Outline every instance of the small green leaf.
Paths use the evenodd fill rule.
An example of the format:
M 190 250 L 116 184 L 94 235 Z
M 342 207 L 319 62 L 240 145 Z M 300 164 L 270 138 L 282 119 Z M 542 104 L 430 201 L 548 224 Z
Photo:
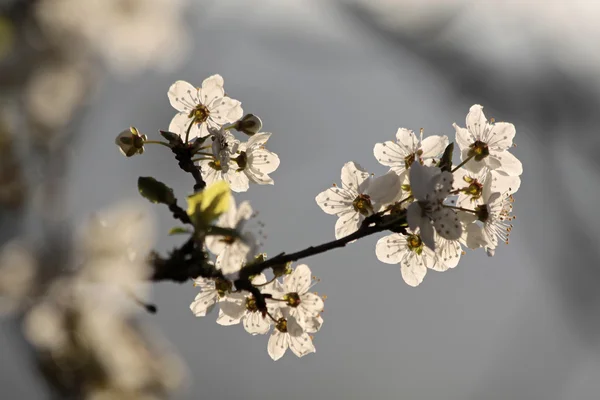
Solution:
M 178 134 L 172 132 L 166 131 L 162 131 L 161 129 L 160 133 L 169 143 L 173 145 L 176 144 L 183 144 L 183 142 L 181 138 Z
M 200 150 L 200 148 L 204 145 L 205 141 L 211 136 L 206 136 L 204 137 L 199 137 L 194 140 L 191 150 L 193 154 Z
M 188 197 L 188 207 L 187 212 L 195 226 L 207 227 L 213 221 L 229 209 L 231 198 L 231 192 L 226 181 L 218 181 L 200 192 Z
M 175 203 L 176 199 L 173 193 L 173 190 L 167 186 L 163 183 L 151 177 L 138 177 L 138 189 L 141 195 L 145 198 L 154 203 L 160 203 L 170 205 Z
M 170 235 L 183 234 L 189 234 L 194 233 L 188 229 L 184 227 L 174 227 L 170 229 L 168 234 Z
M 443 171 L 451 171 L 452 169 L 452 159 L 454 147 L 454 143 L 452 141 L 446 148 L 444 151 L 443 155 L 439 162 L 437 166 Z

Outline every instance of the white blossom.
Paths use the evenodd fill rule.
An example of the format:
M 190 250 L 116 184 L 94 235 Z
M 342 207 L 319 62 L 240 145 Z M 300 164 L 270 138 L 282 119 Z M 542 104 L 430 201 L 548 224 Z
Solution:
M 285 353 L 288 348 L 299 358 L 316 351 L 311 338 L 307 332 L 303 330 L 294 317 L 290 316 L 287 309 L 278 309 L 273 317 L 278 321 L 274 324 L 274 328 L 269 339 L 267 348 L 269 356 L 275 361 L 281 358 Z
M 423 280 L 427 272 L 427 268 L 434 268 L 436 261 L 436 254 L 429 248 L 425 246 L 419 233 L 408 230 L 408 235 L 396 233 L 386 236 L 378 240 L 376 247 L 376 254 L 378 259 L 382 262 L 389 264 L 400 264 L 401 273 L 404 280 L 408 285 L 415 287 L 419 285 Z
M 238 167 L 237 163 L 233 159 L 238 150 L 240 143 L 231 133 L 222 129 L 215 129 L 211 128 L 212 140 L 212 158 L 203 159 L 198 162 L 201 170 L 201 175 L 208 186 L 220 180 L 224 180 L 228 182 L 231 190 L 235 192 L 244 192 L 248 190 L 249 186 L 249 182 L 246 176 L 241 173 L 235 173 Z
M 199 287 L 201 291 L 190 305 L 190 308 L 196 317 L 201 317 L 206 316 L 207 313 L 210 312 L 217 302 L 227 301 L 231 295 L 232 285 L 231 281 L 219 278 L 213 279 L 199 277 L 194 280 L 194 286 Z
M 433 135 L 423 139 L 423 131 L 418 139 L 413 131 L 405 128 L 399 128 L 396 134 L 397 142 L 388 141 L 381 143 L 377 143 L 374 148 L 374 154 L 376 159 L 383 165 L 388 167 L 399 175 L 408 170 L 412 163 L 416 160 L 429 166 L 433 160 L 440 157 L 443 153 L 449 141 L 447 136 L 441 136 Z
M 514 194 L 520 188 L 521 180 L 519 176 L 507 176 L 495 171 L 490 171 L 486 166 L 477 172 L 472 172 L 464 168 L 460 168 L 453 173 L 454 175 L 453 189 L 459 191 L 458 198 L 456 202 L 457 206 L 471 209 L 475 206 L 483 203 L 482 197 L 485 192 L 496 192 Z
M 348 162 L 343 166 L 341 174 L 342 187 L 335 186 L 320 193 L 316 198 L 316 202 L 325 213 L 338 216 L 335 228 L 335 235 L 338 239 L 357 231 L 363 220 L 394 200 L 400 191 L 400 178 L 394 173 L 389 173 L 375 179 L 359 165 L 353 162 Z
M 312 278 L 310 268 L 305 264 L 301 264 L 296 267 L 292 274 L 285 276 L 280 289 L 282 298 L 285 302 L 283 308 L 287 308 L 290 316 L 294 318 L 301 327 L 305 330 L 307 323 L 311 324 L 312 318 L 317 318 L 322 310 L 323 312 L 324 304 L 322 298 L 315 293 L 309 291 L 312 286 Z
M 254 255 L 257 245 L 255 238 L 250 232 L 244 231 L 244 225 L 249 220 L 252 215 L 252 209 L 248 201 L 243 201 L 237 209 L 235 199 L 231 196 L 231 203 L 228 211 L 220 216 L 217 222 L 216 226 L 220 227 L 234 229 L 238 237 L 232 236 L 210 235 L 206 237 L 206 246 L 213 254 L 217 255 L 216 268 L 222 271 L 223 274 L 231 274 L 239 271 L 244 263 L 250 260 Z
M 416 201 L 407 208 L 407 220 L 409 227 L 413 230 L 420 229 L 422 239 L 424 244 L 435 251 L 434 228 L 440 236 L 449 240 L 456 240 L 461 237 L 462 229 L 457 213 L 452 209 L 444 207 L 443 203 L 452 189 L 453 175 L 449 172 L 436 167 L 426 167 L 417 162 L 412 164 L 409 171 L 411 192 Z
M 272 322 L 270 318 L 259 311 L 256 305 L 256 301 L 253 294 L 247 293 L 233 293 L 227 296 L 225 300 L 220 303 L 220 312 L 217 321 L 218 324 L 227 326 L 237 324 L 242 322 L 245 330 L 252 335 L 265 334 L 269 331 Z M 264 274 L 260 274 L 252 279 L 252 285 L 260 285 L 260 289 L 261 293 L 274 293 L 274 282 L 268 283 Z M 272 302 L 267 299 L 268 310 L 274 311 L 276 302 Z
M 260 185 L 273 184 L 273 179 L 267 175 L 276 170 L 280 163 L 279 157 L 274 153 L 265 148 L 265 144 L 271 135 L 271 133 L 259 133 L 250 137 L 248 141 L 239 145 L 238 149 L 238 155 L 234 159 L 237 168 L 229 170 L 228 174 L 242 174 L 244 175 L 240 178 Z
M 473 172 L 478 172 L 483 166 L 509 176 L 520 176 L 523 171 L 521 162 L 507 150 L 512 146 L 516 131 L 513 124 L 505 122 L 488 122 L 485 116 L 481 105 L 472 105 L 466 119 L 466 128 L 459 127 L 455 122 L 453 125 L 456 131 L 456 141 L 461 151 L 461 160 L 465 160 L 469 157 L 473 157 L 465 164 L 465 168 Z
M 188 139 L 193 139 L 197 137 L 204 137 L 210 134 L 210 129 L 218 129 L 241 118 L 243 114 L 241 103 L 237 100 L 232 99 L 225 95 L 223 78 L 219 75 L 214 75 L 204 80 L 200 88 L 196 88 L 189 83 L 181 80 L 176 82 L 169 88 L 168 95 L 171 105 L 179 112 L 172 120 L 169 127 L 169 131 L 180 134 L 184 140 L 188 127 L 192 124 L 189 132 Z

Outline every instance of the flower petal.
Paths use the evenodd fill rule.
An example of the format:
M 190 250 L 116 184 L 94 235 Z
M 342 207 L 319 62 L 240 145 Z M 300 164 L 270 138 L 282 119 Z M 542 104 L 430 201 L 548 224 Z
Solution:
M 399 145 L 391 141 L 387 141 L 383 143 L 377 143 L 374 147 L 374 155 L 378 162 L 385 166 L 390 167 L 395 173 L 400 174 L 406 170 L 406 165 L 405 158 L 410 154 L 406 154 L 403 148 Z
M 335 235 L 337 239 L 347 236 L 355 232 L 359 229 L 361 223 L 364 218 L 361 214 L 353 210 L 352 210 L 340 215 L 335 225 Z
M 195 108 L 199 103 L 199 99 L 198 90 L 194 86 L 187 82 L 180 80 L 171 85 L 168 91 L 168 96 L 170 103 L 177 111 L 184 112 L 188 112 Z
M 460 150 L 462 151 L 469 148 L 470 145 L 476 141 L 471 133 L 465 128 L 460 127 L 454 122 L 453 126 L 456 132 L 456 142 L 458 145 Z
M 485 131 L 487 123 L 487 120 L 483 111 L 483 107 L 477 104 L 472 106 L 466 118 L 466 127 L 476 140 L 483 140 L 482 136 Z
M 498 153 L 490 152 L 489 158 L 493 158 L 497 159 L 500 165 L 496 170 L 501 173 L 505 175 L 512 176 L 519 176 L 523 173 L 523 169 L 522 164 L 514 155 L 507 151 L 499 152 Z
M 315 199 L 317 203 L 325 213 L 332 215 L 339 215 L 347 213 L 349 211 L 353 211 L 353 201 L 355 200 L 355 196 L 348 190 L 342 189 L 338 187 L 333 187 L 321 192 Z
M 190 308 L 194 314 L 194 315 L 198 317 L 206 315 L 208 311 L 212 308 L 218 299 L 218 295 L 216 290 L 210 290 L 201 292 L 196 296 L 194 301 L 191 303 Z
M 212 102 L 221 98 L 224 96 L 224 83 L 223 79 L 220 75 L 216 74 L 211 76 L 207 78 L 203 81 L 202 86 L 198 93 L 200 101 L 203 105 L 207 106 L 211 105 Z
M 398 175 L 392 171 L 382 176 L 374 179 L 373 179 L 364 193 L 370 195 L 371 199 L 376 206 L 376 212 L 383 205 L 390 203 L 396 198 L 397 198 L 401 189 L 401 181 Z
M 265 149 L 254 149 L 247 153 L 248 160 L 248 164 L 251 166 L 253 171 L 257 171 L 262 174 L 269 174 L 273 172 L 277 169 L 280 164 L 280 160 L 277 154 Z
M 241 102 L 237 100 L 232 99 L 228 97 L 224 97 L 214 101 L 211 106 L 210 111 L 210 119 L 216 124 L 220 126 L 237 121 L 243 116 L 243 110 L 241 106 Z
M 281 332 L 276 329 L 274 329 L 269 339 L 267 348 L 269 356 L 275 361 L 279 359 L 284 355 L 286 351 L 289 346 L 289 335 Z
M 511 123 L 501 122 L 497 122 L 490 125 L 490 129 L 488 143 L 489 147 L 502 151 L 507 150 L 512 146 L 514 137 L 516 133 L 515 126 Z
M 411 130 L 404 128 L 398 128 L 396 135 L 397 142 L 402 149 L 406 156 L 415 153 L 418 149 L 419 141 L 414 132 Z
M 427 268 L 420 258 L 414 252 L 410 252 L 403 262 L 401 264 L 401 274 L 405 282 L 410 286 L 415 287 L 419 285 L 423 280 L 427 272 Z
M 421 206 L 416 202 L 411 203 L 407 209 L 407 222 L 411 230 L 416 231 L 418 227 L 426 222 L 430 222 L 421 214 L 423 214 Z
M 305 264 L 299 264 L 292 273 L 284 278 L 283 288 L 286 293 L 296 292 L 295 293 L 303 294 L 307 292 L 310 286 L 311 282 L 311 271 L 309 267 Z
M 378 239 L 376 246 L 376 255 L 379 261 L 389 264 L 395 264 L 400 263 L 408 250 L 407 246 L 406 239 L 403 235 L 396 233 Z
M 358 190 L 364 181 L 368 179 L 369 173 L 364 170 L 360 165 L 354 162 L 348 162 L 343 166 L 341 174 L 342 187 L 345 189 L 348 189 L 358 193 Z
M 322 311 L 324 307 L 324 303 L 321 297 L 311 292 L 306 292 L 300 296 L 301 302 L 299 307 L 304 309 L 307 316 L 315 317 Z
M 300 336 L 290 336 L 290 341 L 289 346 L 293 353 L 298 357 L 302 357 L 308 354 L 317 352 L 312 341 L 307 333 L 304 333 Z
M 260 312 L 252 312 L 247 314 L 243 321 L 243 325 L 245 330 L 249 333 L 253 335 L 261 334 L 265 334 L 269 331 L 270 327 L 270 319 L 267 317 L 263 317 Z
M 449 240 L 458 240 L 462 233 L 462 227 L 458 215 L 454 209 L 443 207 L 433 211 L 432 217 L 435 228 L 438 234 L 442 237 Z
M 244 307 L 241 308 L 241 315 L 237 316 L 237 315 L 233 316 L 229 314 L 223 310 L 224 306 L 230 308 L 229 311 L 233 313 L 231 309 L 233 309 L 234 307 L 231 302 L 223 301 L 225 302 L 220 302 L 220 308 L 219 315 L 216 321 L 219 325 L 225 326 L 229 326 L 241 323 L 241 319 L 246 311 Z M 239 309 L 239 305 L 235 305 L 235 309 Z
M 449 140 L 447 136 L 432 135 L 424 139 L 421 144 L 421 149 L 423 152 L 421 156 L 423 159 L 428 158 L 439 157 L 444 151 L 447 146 L 448 146 Z

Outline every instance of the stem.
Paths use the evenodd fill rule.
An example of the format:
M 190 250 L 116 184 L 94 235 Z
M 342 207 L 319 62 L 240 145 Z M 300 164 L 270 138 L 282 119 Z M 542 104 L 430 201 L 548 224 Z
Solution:
M 273 277 L 272 279 L 262 284 L 254 284 L 255 287 L 262 287 L 267 285 L 273 282 L 277 279 L 277 277 Z
M 187 129 L 186 134 L 185 140 L 185 144 L 187 144 L 189 140 L 189 135 L 192 127 L 194 123 L 194 122 L 193 118 Z
M 474 155 L 472 155 L 468 157 L 462 162 L 450 171 L 453 173 L 458 169 L 464 165 L 474 157 Z
M 157 144 L 165 146 L 169 148 L 171 148 L 171 147 L 168 143 L 160 141 L 151 140 L 147 140 L 143 142 L 145 143 L 143 144 Z
M 466 212 L 468 212 L 472 213 L 477 214 L 477 211 L 460 207 L 448 205 L 443 205 L 444 207 L 458 210 Z

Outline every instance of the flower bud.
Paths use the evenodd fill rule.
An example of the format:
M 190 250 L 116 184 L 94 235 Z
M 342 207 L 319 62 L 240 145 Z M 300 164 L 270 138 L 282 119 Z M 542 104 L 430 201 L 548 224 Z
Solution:
M 122 154 L 126 156 L 126 157 L 130 157 L 136 154 L 143 154 L 144 150 L 144 141 L 148 139 L 146 135 L 140 135 L 139 131 L 135 127 L 131 127 L 127 130 L 125 130 L 118 135 L 115 141 L 116 144 L 119 148 Z
M 235 129 L 248 135 L 251 136 L 259 132 L 262 127 L 262 122 L 259 117 L 252 114 L 247 114 L 241 119 L 235 123 L 234 129 Z

